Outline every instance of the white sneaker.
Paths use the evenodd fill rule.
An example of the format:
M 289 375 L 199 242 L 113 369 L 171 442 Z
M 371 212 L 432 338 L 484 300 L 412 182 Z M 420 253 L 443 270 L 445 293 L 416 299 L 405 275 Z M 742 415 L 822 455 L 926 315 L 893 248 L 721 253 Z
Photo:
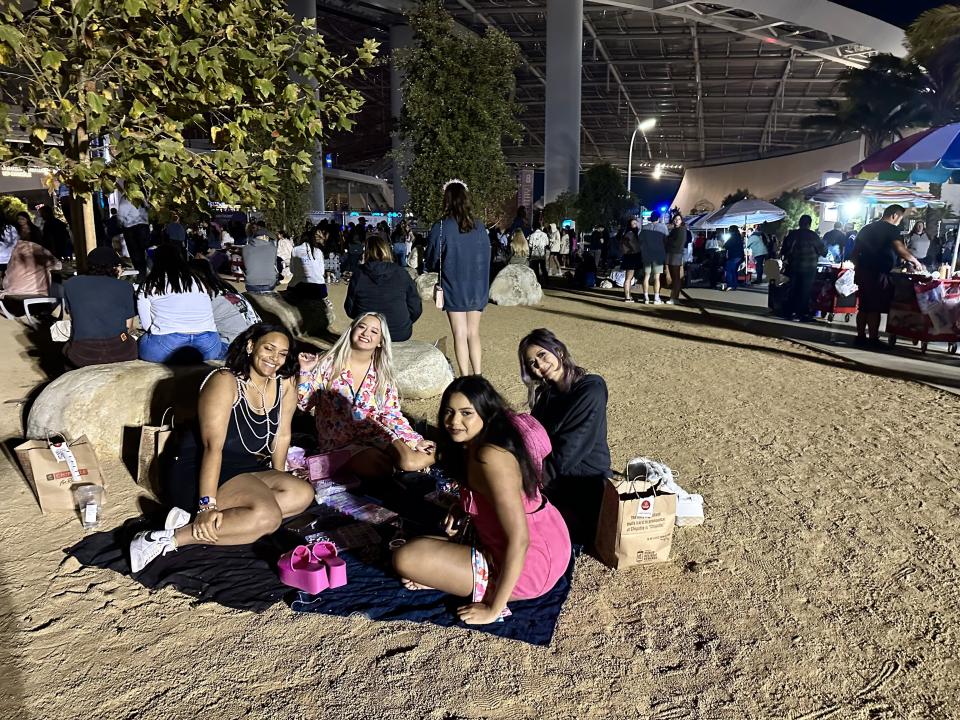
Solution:
M 675 301 L 673 299 L 669 299 L 665 301 L 666 306 L 667 305 L 675 305 Z
M 168 513 L 162 530 L 141 532 L 136 535 L 130 545 L 130 553 L 131 569 L 134 574 L 139 573 L 151 562 L 161 555 L 165 555 L 177 549 L 174 537 L 176 530 L 190 523 L 190 515 L 180 508 L 173 507 Z
M 643 300 L 643 304 L 649 304 L 650 301 L 649 300 L 648 296 L 644 296 Z
M 624 301 L 626 303 L 634 303 L 635 301 L 631 298 L 625 298 Z
M 656 297 L 653 302 L 654 305 L 662 305 L 663 303 L 660 297 Z

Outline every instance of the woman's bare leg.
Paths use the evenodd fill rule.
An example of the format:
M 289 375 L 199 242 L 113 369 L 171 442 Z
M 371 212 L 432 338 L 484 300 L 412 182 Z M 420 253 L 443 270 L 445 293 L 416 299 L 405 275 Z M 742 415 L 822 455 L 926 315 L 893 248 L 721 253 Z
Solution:
M 649 285 L 651 270 L 649 267 L 645 267 L 643 272 L 642 289 L 644 300 L 647 300 L 649 295 Z
M 624 293 L 625 299 L 629 300 L 633 298 L 631 298 L 631 291 L 633 279 L 635 274 L 635 270 L 626 270 L 625 273 L 624 289 Z
M 466 313 L 467 327 L 467 338 L 469 355 L 472 373 L 478 375 L 482 374 L 482 348 L 480 334 L 480 324 L 482 316 L 482 311 L 470 311 Z
M 436 589 L 454 595 L 464 597 L 472 595 L 474 585 L 472 563 L 472 548 L 437 537 L 421 537 L 409 541 L 393 553 L 393 566 L 409 589 Z
M 223 515 L 216 545 L 238 545 L 249 544 L 279 528 L 283 518 L 300 514 L 313 502 L 314 493 L 310 484 L 279 471 L 266 471 L 240 475 L 230 480 L 217 490 L 217 504 Z M 177 530 L 175 535 L 178 546 L 201 543 L 192 536 L 192 523 Z
M 671 288 L 671 297 L 675 302 L 679 300 L 681 287 L 682 287 L 682 266 L 670 266 Z
M 451 311 L 447 313 L 449 322 L 454 338 L 454 350 L 460 375 L 462 376 L 474 374 L 470 361 L 470 355 L 468 335 L 467 313 Z

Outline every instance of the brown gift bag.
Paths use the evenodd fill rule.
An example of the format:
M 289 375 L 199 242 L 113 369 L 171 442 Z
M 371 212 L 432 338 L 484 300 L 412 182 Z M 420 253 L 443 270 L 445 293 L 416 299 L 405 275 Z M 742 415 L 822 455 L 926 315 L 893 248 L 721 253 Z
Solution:
M 86 437 L 83 435 L 70 443 L 58 436 L 45 440 L 29 440 L 14 449 L 25 474 L 37 497 L 42 512 L 75 510 L 75 502 L 72 491 L 73 486 L 89 484 L 104 486 L 104 479 L 96 454 Z
M 144 486 L 156 493 L 159 487 L 159 472 L 160 468 L 159 459 L 166 445 L 173 433 L 173 408 L 169 408 L 164 412 L 159 426 L 146 425 L 142 426 L 138 456 L 137 484 Z M 167 424 L 168 414 L 171 419 Z
M 609 479 L 605 482 L 595 541 L 595 545 L 598 556 L 607 566 L 617 569 L 668 561 L 671 549 L 676 513 L 676 495 L 656 493 L 655 489 L 636 492 L 636 485 L 630 481 Z

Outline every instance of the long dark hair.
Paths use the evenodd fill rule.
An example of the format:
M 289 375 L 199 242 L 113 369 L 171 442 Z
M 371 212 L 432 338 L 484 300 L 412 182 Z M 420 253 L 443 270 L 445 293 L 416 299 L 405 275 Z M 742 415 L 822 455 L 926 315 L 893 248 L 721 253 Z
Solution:
M 448 185 L 444 191 L 443 202 L 443 217 L 452 217 L 456 222 L 461 233 L 471 232 L 475 225 L 473 214 L 472 204 L 466 187 L 460 183 L 455 182 Z
M 204 258 L 195 258 L 188 261 L 190 267 L 202 280 L 208 289 L 212 290 L 218 295 L 228 293 L 236 293 L 237 290 L 224 281 L 213 269 L 212 265 L 208 259 Z
M 531 459 L 522 437 L 509 418 L 511 412 L 506 402 L 489 381 L 481 376 L 469 375 L 455 379 L 446 389 L 441 400 L 437 423 L 441 429 L 445 427 L 444 412 L 453 394 L 460 393 L 470 402 L 483 422 L 483 426 L 474 443 L 477 448 L 487 445 L 495 446 L 508 452 L 516 458 L 521 472 L 523 491 L 529 497 L 534 497 L 541 484 L 541 476 Z M 453 476 L 466 486 L 467 480 L 467 452 L 464 447 L 452 441 L 448 433 L 442 431 L 438 446 L 438 457 Z
M 535 377 L 531 374 L 526 361 L 526 352 L 532 346 L 539 346 L 556 357 L 560 362 L 563 370 L 563 374 L 556 387 L 562 392 L 567 392 L 576 380 L 587 374 L 586 370 L 575 363 L 565 344 L 551 331 L 545 328 L 539 328 L 532 331 L 519 342 L 518 353 L 521 377 L 528 389 L 528 402 L 531 410 L 535 404 L 547 381 Z
M 251 356 L 247 351 L 247 345 L 252 342 L 255 346 L 258 341 L 268 334 L 277 333 L 284 335 L 287 339 L 289 344 L 288 354 L 285 362 L 277 371 L 277 377 L 282 378 L 288 378 L 294 376 L 298 370 L 298 364 L 295 339 L 287 328 L 281 325 L 271 324 L 260 322 L 251 326 L 235 337 L 228 348 L 223 366 L 239 377 L 246 380 L 250 378 Z
M 187 293 L 197 288 L 216 298 L 217 291 L 209 286 L 203 277 L 189 265 L 184 248 L 180 243 L 162 242 L 155 249 L 153 255 L 153 266 L 140 289 L 141 295 L 161 295 L 166 293 L 168 285 L 171 293 Z

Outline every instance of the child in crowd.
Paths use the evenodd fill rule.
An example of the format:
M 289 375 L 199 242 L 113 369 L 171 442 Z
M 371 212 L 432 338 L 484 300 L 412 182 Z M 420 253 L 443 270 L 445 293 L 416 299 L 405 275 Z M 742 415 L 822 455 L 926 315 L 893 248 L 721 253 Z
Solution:
M 528 401 L 532 414 L 548 432 L 553 450 L 547 460 L 550 480 L 545 492 L 564 516 L 575 542 L 588 545 L 593 543 L 604 483 L 610 472 L 610 453 L 607 441 L 607 388 L 602 376 L 588 373 L 576 364 L 564 344 L 548 329 L 536 329 L 522 339 L 518 350 L 521 378 L 528 388 Z
M 472 596 L 472 602 L 458 608 L 459 619 L 468 624 L 488 624 L 508 615 L 507 601 L 539 597 L 551 590 L 567 569 L 572 552 L 568 530 L 561 515 L 540 492 L 543 460 L 551 448 L 543 428 L 530 415 L 513 415 L 498 392 L 481 376 L 462 376 L 444 391 L 437 422 L 445 430 L 438 454 L 461 484 L 460 504 L 453 507 L 446 520 L 446 533 L 455 536 L 457 523 L 468 515 L 477 536 L 473 546 L 435 537 L 421 537 L 408 542 L 396 551 L 392 563 L 408 589 L 437 589 L 459 596 Z
M 393 374 L 391 338 L 385 318 L 381 314 L 368 312 L 357 316 L 329 351 L 321 358 L 314 354 L 301 353 L 298 390 L 299 408 L 315 413 L 320 453 L 330 453 L 331 472 L 342 471 L 365 478 L 383 478 L 396 470 L 417 471 L 434 463 L 434 444 L 427 441 L 414 431 L 401 411 Z

